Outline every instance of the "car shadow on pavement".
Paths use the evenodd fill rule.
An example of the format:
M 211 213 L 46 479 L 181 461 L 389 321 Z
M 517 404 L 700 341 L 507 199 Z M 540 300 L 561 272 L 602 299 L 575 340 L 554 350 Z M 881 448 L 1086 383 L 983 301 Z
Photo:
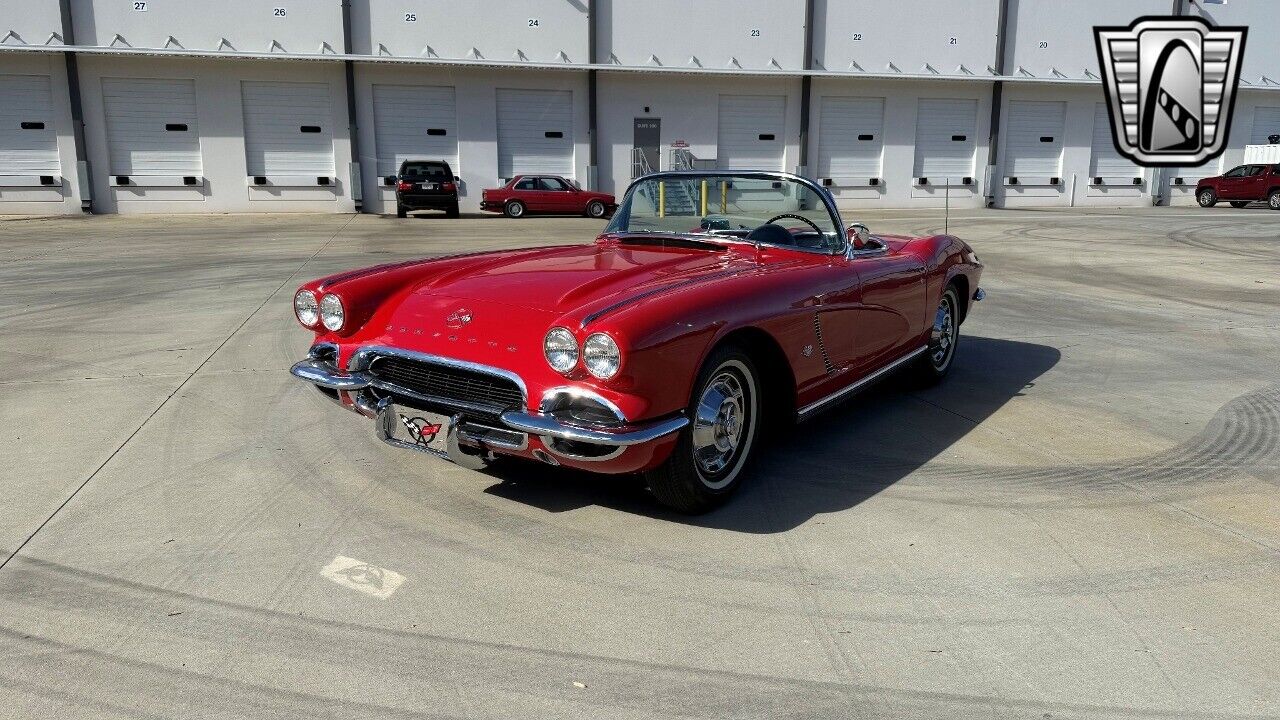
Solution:
M 552 512 L 562 512 L 593 504 L 685 524 L 754 533 L 785 532 L 819 514 L 841 511 L 859 504 L 939 456 L 997 410 L 1035 384 L 1036 380 L 1060 360 L 1057 348 L 1025 342 L 966 336 L 961 342 L 951 374 L 940 384 L 922 388 L 906 373 L 895 374 L 844 403 L 797 426 L 778 429 L 763 442 L 743 486 L 725 506 L 701 516 L 684 516 L 664 510 L 645 490 L 643 480 L 637 476 L 610 477 L 526 463 L 501 462 L 487 472 L 500 482 L 486 489 L 488 493 Z

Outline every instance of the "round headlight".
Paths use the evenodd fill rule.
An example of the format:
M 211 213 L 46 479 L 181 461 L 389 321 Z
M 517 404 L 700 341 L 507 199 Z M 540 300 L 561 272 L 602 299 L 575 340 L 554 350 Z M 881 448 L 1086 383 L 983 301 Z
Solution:
M 308 327 L 312 327 L 316 325 L 319 320 L 319 306 L 315 294 L 308 290 L 301 290 L 295 295 L 294 302 L 295 313 L 300 323 Z
M 576 339 L 571 332 L 563 328 L 557 327 L 551 329 L 544 338 L 544 354 L 547 361 L 554 370 L 563 373 L 569 372 L 577 365 L 578 357 L 578 348 Z
M 584 363 L 589 373 L 598 379 L 608 379 L 612 377 L 618 372 L 620 365 L 620 351 L 615 341 L 607 335 L 602 333 L 595 333 L 588 337 L 583 346 L 583 353 Z
M 338 331 L 343 327 L 345 320 L 345 312 L 340 298 L 334 294 L 327 294 L 320 300 L 320 313 L 324 326 L 331 331 Z

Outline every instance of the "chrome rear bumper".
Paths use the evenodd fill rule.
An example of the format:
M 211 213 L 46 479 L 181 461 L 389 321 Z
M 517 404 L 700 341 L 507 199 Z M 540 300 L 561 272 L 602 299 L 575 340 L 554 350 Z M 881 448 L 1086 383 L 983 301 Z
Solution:
M 549 414 L 528 412 L 522 409 L 502 412 L 498 418 L 503 425 L 515 431 L 547 438 L 620 448 L 645 443 L 662 438 L 683 429 L 689 422 L 688 417 L 678 416 L 642 423 L 619 425 L 589 425 L 565 422 Z M 337 391 L 356 392 L 351 409 L 367 417 L 377 419 L 379 410 L 376 400 L 361 391 L 374 385 L 374 379 L 367 371 L 345 371 L 336 367 L 326 359 L 311 357 L 294 364 L 290 369 L 291 375 L 321 388 Z

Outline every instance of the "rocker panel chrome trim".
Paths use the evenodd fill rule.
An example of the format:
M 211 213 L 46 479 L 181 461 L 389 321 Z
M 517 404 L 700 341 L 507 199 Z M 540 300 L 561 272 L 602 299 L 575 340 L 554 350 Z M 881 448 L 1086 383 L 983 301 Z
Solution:
M 852 384 L 816 401 L 801 407 L 797 412 L 798 420 L 804 420 L 814 413 L 844 397 L 851 394 L 923 353 L 929 348 L 925 345 L 884 366 Z

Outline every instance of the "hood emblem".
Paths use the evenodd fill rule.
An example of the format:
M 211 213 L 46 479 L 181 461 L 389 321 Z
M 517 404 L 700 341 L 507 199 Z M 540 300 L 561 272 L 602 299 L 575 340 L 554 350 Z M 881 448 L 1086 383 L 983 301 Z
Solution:
M 445 318 L 445 322 L 447 327 L 456 329 L 464 326 L 472 321 L 472 315 L 470 310 L 463 308 L 459 308 Z

